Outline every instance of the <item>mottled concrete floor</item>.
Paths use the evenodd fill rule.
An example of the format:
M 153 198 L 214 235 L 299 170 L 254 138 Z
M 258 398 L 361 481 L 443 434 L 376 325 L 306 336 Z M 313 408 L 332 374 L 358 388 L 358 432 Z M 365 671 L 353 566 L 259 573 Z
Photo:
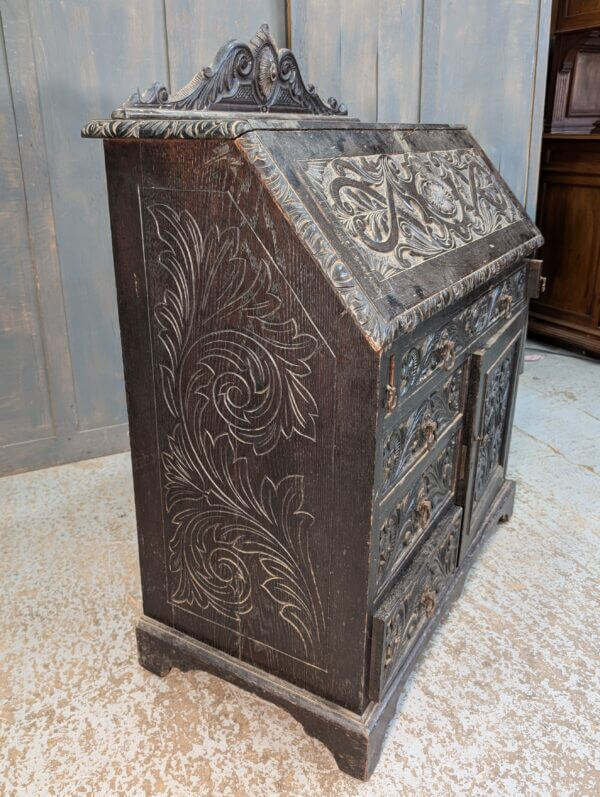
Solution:
M 163 681 L 141 669 L 136 662 L 133 628 L 140 601 L 129 455 L 121 455 L 0 479 L 0 576 L 2 580 L 2 623 L 0 638 L 0 793 L 8 795 L 387 795 L 600 795 L 599 581 L 600 577 L 600 364 L 549 355 L 543 361 L 527 363 L 519 397 L 510 468 L 519 485 L 514 517 L 493 535 L 471 573 L 463 595 L 429 645 L 428 652 L 407 685 L 376 772 L 367 785 L 339 773 L 329 752 L 284 712 L 207 674 L 173 672 Z

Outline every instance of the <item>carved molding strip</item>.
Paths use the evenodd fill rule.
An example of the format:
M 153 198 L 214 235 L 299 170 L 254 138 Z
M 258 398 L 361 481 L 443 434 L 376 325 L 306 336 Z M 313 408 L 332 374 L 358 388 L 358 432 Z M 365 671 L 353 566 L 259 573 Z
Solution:
M 238 136 L 251 129 L 250 124 L 244 120 L 228 120 L 218 119 L 196 120 L 162 119 L 126 119 L 98 120 L 90 121 L 82 130 L 82 136 L 90 138 L 131 138 L 142 139 L 146 138 L 213 139 L 221 138 L 230 139 Z
M 491 291 L 485 294 L 451 320 L 447 325 L 425 337 L 401 356 L 397 368 L 397 395 L 401 397 L 405 395 L 439 371 L 452 370 L 457 355 L 500 318 L 508 318 L 526 297 L 526 269 L 522 268 Z
M 452 494 L 454 486 L 453 481 L 456 447 L 456 441 L 453 437 L 445 449 L 426 469 L 421 478 L 397 504 L 381 526 L 379 540 L 379 559 L 377 577 L 378 594 L 382 591 L 403 563 L 423 538 L 433 522 Z
M 383 478 L 381 490 L 382 495 L 388 492 L 391 487 L 398 482 L 421 455 L 434 447 L 441 435 L 458 413 L 460 392 L 462 381 L 462 368 L 459 368 L 448 380 L 438 387 L 412 412 L 393 428 L 383 446 Z
M 498 181 L 479 152 L 473 149 L 457 150 L 359 156 L 307 161 L 305 168 L 308 179 L 329 207 L 337 224 L 352 238 L 359 253 L 363 255 L 365 267 L 384 280 L 399 274 L 437 256 L 460 248 L 525 218 L 509 194 Z
M 169 542 L 170 601 L 196 612 L 209 608 L 235 621 L 254 610 L 259 589 L 273 602 L 280 617 L 300 639 L 307 657 L 315 658 L 325 622 L 308 547 L 308 537 L 314 518 L 304 507 L 304 476 L 293 473 L 275 481 L 266 474 L 257 479 L 249 465 L 249 457 L 261 457 L 295 434 L 315 441 L 317 408 L 306 382 L 311 373 L 310 361 L 318 348 L 314 336 L 299 331 L 296 319 L 282 317 L 281 300 L 274 294 L 268 261 L 249 262 L 239 243 L 239 230 L 233 227 L 223 230 L 214 226 L 203 236 L 195 219 L 186 211 L 179 213 L 164 203 L 148 207 L 163 248 L 157 260 L 168 282 L 153 312 L 161 349 L 157 357 L 163 403 L 172 419 L 166 445 L 161 453 L 165 508 L 174 530 Z M 218 428 L 227 430 L 214 436 L 208 429 L 208 412 L 219 419 Z
M 163 84 L 155 83 L 144 92 L 136 91 L 114 112 L 113 117 L 124 117 L 135 111 L 212 111 L 266 112 L 347 116 L 347 108 L 332 97 L 325 103 L 317 93 L 313 85 L 304 83 L 294 54 L 288 49 L 278 49 L 269 31 L 268 25 L 263 24 L 249 43 L 231 40 L 220 48 L 211 66 L 201 69 L 183 88 L 171 95 Z
M 503 442 L 505 435 L 511 383 L 515 365 L 514 361 L 517 348 L 515 344 L 507 355 L 494 367 L 487 380 L 482 419 L 481 438 L 478 450 L 474 494 L 475 503 L 481 498 L 493 474 L 500 463 Z
M 427 623 L 432 616 L 439 601 L 449 584 L 456 567 L 462 512 L 456 509 L 449 523 L 440 534 L 426 544 L 419 556 L 406 572 L 401 582 L 375 614 L 373 622 L 373 652 L 371 665 L 370 696 L 373 700 L 379 700 L 385 689 L 399 669 Z
M 295 192 L 270 155 L 256 132 L 251 132 L 238 139 L 239 147 L 259 173 L 266 186 L 292 223 L 302 241 L 308 248 L 342 299 L 352 316 L 376 349 L 380 349 L 386 339 L 386 325 L 375 307 L 354 279 L 352 275 Z

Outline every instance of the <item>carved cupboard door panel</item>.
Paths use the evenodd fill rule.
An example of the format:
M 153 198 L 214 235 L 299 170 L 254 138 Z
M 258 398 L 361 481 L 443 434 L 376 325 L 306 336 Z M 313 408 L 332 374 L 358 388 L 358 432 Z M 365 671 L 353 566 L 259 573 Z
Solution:
M 488 509 L 504 480 L 508 454 L 514 404 L 524 333 L 524 316 L 522 313 L 494 335 L 485 348 L 474 351 L 471 364 L 471 398 L 470 437 L 466 441 L 468 448 L 468 466 L 465 471 L 465 510 L 460 555 L 461 561 L 473 542 Z

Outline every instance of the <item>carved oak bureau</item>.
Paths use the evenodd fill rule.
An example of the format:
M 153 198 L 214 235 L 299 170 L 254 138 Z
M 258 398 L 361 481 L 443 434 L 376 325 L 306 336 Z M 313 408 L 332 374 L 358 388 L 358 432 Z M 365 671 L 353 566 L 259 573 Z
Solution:
M 233 41 L 221 48 L 215 62 L 174 95 L 158 84 L 134 95 L 107 120 L 89 122 L 82 135 L 104 141 L 130 427 L 144 612 L 137 629 L 140 662 L 161 676 L 172 667 L 206 669 L 287 709 L 331 750 L 342 770 L 367 779 L 375 764 L 403 682 L 457 592 L 487 532 L 511 513 L 515 486 L 505 476 L 514 401 L 525 331 L 528 296 L 536 287 L 536 262 L 525 259 L 542 243 L 539 233 L 468 131 L 461 126 L 360 123 L 333 99 L 325 102 L 302 79 L 292 52 L 276 48 L 265 25 L 249 44 Z

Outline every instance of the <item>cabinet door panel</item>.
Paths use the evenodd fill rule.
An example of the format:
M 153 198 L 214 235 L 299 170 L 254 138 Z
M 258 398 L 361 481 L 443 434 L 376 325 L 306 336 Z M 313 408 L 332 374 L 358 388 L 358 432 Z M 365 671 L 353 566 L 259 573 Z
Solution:
M 487 510 L 504 481 L 508 454 L 515 396 L 523 343 L 524 317 L 521 315 L 502 329 L 484 348 L 473 353 L 471 367 L 471 398 L 470 435 L 467 439 L 468 452 L 468 467 L 465 472 L 466 489 L 465 494 L 465 518 L 463 526 L 460 555 L 461 560 L 477 536 Z

